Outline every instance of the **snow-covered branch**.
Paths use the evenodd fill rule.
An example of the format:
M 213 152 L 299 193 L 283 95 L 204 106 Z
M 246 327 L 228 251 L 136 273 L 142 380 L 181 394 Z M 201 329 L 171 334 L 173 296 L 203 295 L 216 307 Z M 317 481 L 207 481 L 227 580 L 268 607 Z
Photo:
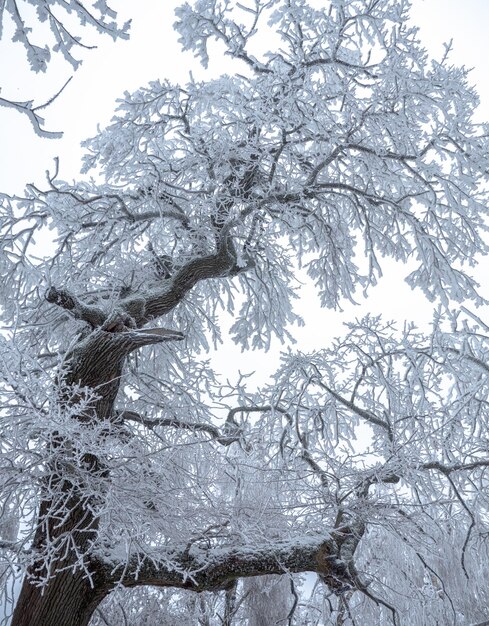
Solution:
M 214 548 L 206 548 L 196 544 L 184 549 L 173 548 L 159 559 L 156 555 L 150 560 L 141 555 L 131 557 L 123 575 L 116 568 L 111 572 L 110 577 L 114 584 L 121 582 L 126 586 L 147 585 L 176 587 L 200 592 L 227 589 L 235 579 L 276 574 L 307 572 L 316 572 L 331 584 L 333 592 L 356 586 L 346 563 L 339 558 L 336 540 L 327 534 L 322 536 L 304 538 L 297 540 L 273 540 L 266 543 L 240 547 L 234 546 L 221 546 Z M 342 537 L 342 546 L 346 545 L 346 540 Z M 344 547 L 345 556 L 349 551 Z

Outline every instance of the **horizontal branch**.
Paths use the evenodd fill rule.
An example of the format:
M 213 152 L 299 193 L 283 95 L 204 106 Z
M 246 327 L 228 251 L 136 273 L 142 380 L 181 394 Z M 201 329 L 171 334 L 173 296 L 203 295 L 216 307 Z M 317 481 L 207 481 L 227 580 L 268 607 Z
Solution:
M 255 405 L 251 406 L 241 406 L 235 407 L 228 412 L 227 422 L 234 422 L 234 416 L 239 413 L 250 413 L 257 412 L 261 413 L 268 412 L 273 412 L 275 411 L 283 415 L 285 415 L 290 424 L 293 420 L 286 410 L 276 405 Z
M 234 546 L 223 546 L 207 548 L 195 544 L 177 549 L 168 550 L 156 557 L 149 558 L 142 555 L 133 556 L 122 573 L 118 567 L 107 573 L 108 582 L 114 586 L 120 583 L 129 587 L 148 585 L 163 587 L 175 587 L 199 592 L 225 589 L 234 581 L 240 578 L 286 573 L 317 572 L 335 593 L 357 587 L 348 567 L 338 556 L 338 546 L 334 536 L 327 535 L 318 537 L 306 537 L 292 541 L 269 541 L 265 543 L 238 547 Z M 342 544 L 346 537 L 341 537 Z
M 468 471 L 479 468 L 489 467 L 489 459 L 483 459 L 475 461 L 468 463 L 455 463 L 447 465 L 441 463 L 437 461 L 428 462 L 423 464 L 419 466 L 419 469 L 428 470 L 435 470 L 440 472 L 447 476 L 453 472 L 462 471 Z
M 231 432 L 223 434 L 218 428 L 210 424 L 198 422 L 191 422 L 176 418 L 155 418 L 151 419 L 132 411 L 123 411 L 118 414 L 119 419 L 125 421 L 125 420 L 137 422 L 151 430 L 160 427 L 169 427 L 177 429 L 186 430 L 192 432 L 202 432 L 208 434 L 213 439 L 222 445 L 228 446 L 241 440 L 241 431 Z
M 240 443 L 244 444 L 244 448 L 248 450 L 248 444 L 244 443 L 243 429 L 235 420 L 235 415 L 239 413 L 246 413 L 275 411 L 286 416 L 287 420 L 291 423 L 292 419 L 285 410 L 277 406 L 269 405 L 259 405 L 255 406 L 241 406 L 235 407 L 229 410 L 224 426 L 222 431 L 214 425 L 200 422 L 193 422 L 173 417 L 163 418 L 149 418 L 131 410 L 118 412 L 118 418 L 123 421 L 127 420 L 139 423 L 147 428 L 151 430 L 158 427 L 168 427 L 195 432 L 202 432 L 207 434 L 218 443 L 224 446 L 228 446 L 234 443 Z

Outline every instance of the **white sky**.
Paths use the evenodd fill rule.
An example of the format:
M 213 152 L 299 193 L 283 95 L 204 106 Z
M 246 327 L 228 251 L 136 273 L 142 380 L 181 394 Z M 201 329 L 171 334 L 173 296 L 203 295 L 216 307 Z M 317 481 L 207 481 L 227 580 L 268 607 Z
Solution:
M 196 61 L 189 53 L 181 54 L 173 28 L 175 8 L 181 0 L 112 0 L 111 5 L 118 11 L 122 20 L 133 19 L 130 41 L 113 42 L 109 39 L 92 36 L 99 48 L 83 53 L 83 64 L 59 99 L 44 112 L 48 130 L 64 130 L 65 136 L 59 140 L 37 138 L 27 119 L 15 111 L 0 107 L 0 139 L 1 151 L 0 190 L 10 193 L 21 193 L 27 182 L 43 183 L 46 169 L 53 169 L 53 157 L 60 156 L 61 176 L 69 181 L 77 177 L 81 156 L 80 141 L 96 133 L 97 124 L 105 125 L 113 115 L 115 101 L 126 90 L 132 91 L 154 79 L 186 82 L 190 68 L 201 77 Z M 480 120 L 489 119 L 489 80 L 486 67 L 489 56 L 489 0 L 413 0 L 412 22 L 420 27 L 420 39 L 434 56 L 442 56 L 443 42 L 453 39 L 453 63 L 473 67 L 472 82 L 477 85 L 481 100 Z M 44 102 L 61 86 L 72 73 L 71 68 L 59 60 L 51 64 L 47 76 L 29 73 L 22 46 L 6 41 L 0 43 L 0 83 L 3 97 L 19 100 L 34 96 L 36 104 Z M 413 295 L 400 279 L 399 267 L 390 266 L 380 286 L 370 294 L 368 309 L 399 320 L 412 319 L 428 322 L 431 318 L 431 307 L 422 297 Z M 345 314 L 340 316 L 327 311 L 318 311 L 314 306 L 315 297 L 311 289 L 304 294 L 306 326 L 297 333 L 300 348 L 307 351 L 326 344 L 329 338 L 341 332 L 341 323 L 345 318 L 365 315 L 367 304 L 357 307 L 345 306 Z M 236 353 L 236 360 L 245 371 L 256 368 L 252 363 Z M 223 368 L 228 367 L 231 353 L 224 351 L 219 358 Z M 269 371 L 275 369 L 276 361 L 271 357 Z

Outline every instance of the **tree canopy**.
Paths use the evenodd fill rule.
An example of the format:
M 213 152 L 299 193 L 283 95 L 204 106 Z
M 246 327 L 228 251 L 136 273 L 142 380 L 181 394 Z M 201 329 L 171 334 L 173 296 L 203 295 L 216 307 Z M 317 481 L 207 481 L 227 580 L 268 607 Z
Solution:
M 21 196 L 2 195 L 0 226 L 1 315 L 5 329 L 0 350 L 1 391 L 0 530 L 5 599 L 19 570 L 26 574 L 11 624 L 73 626 L 128 623 L 251 626 L 262 624 L 465 625 L 489 619 L 488 562 L 488 327 L 473 308 L 486 302 L 470 271 L 487 251 L 488 128 L 473 121 L 478 99 L 464 69 L 452 66 L 449 51 L 439 60 L 429 59 L 408 19 L 409 2 L 402 0 L 196 0 L 178 7 L 176 27 L 183 50 L 192 51 L 205 67 L 223 51 L 236 62 L 236 74 L 178 85 L 159 80 L 122 97 L 113 123 L 85 143 L 84 170 L 75 184 L 60 180 L 56 167 L 43 187 L 31 184 Z M 300 324 L 300 273 L 307 272 L 324 307 L 336 308 L 375 285 L 390 260 L 406 264 L 408 283 L 435 304 L 432 328 L 421 332 L 408 319 L 397 324 L 370 314 L 348 322 L 344 335 L 308 354 L 291 348 L 295 325 Z M 246 376 L 228 382 L 213 371 L 207 352 L 223 348 L 223 316 L 232 316 L 231 337 L 244 350 L 269 350 L 274 337 L 286 344 L 279 370 L 258 390 L 248 388 Z

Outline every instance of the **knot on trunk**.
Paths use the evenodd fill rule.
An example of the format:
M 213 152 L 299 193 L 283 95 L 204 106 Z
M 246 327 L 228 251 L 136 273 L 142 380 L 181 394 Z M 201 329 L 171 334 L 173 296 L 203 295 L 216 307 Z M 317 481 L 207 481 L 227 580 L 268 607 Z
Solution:
M 117 333 L 126 332 L 137 327 L 134 319 L 129 313 L 122 311 L 117 311 L 110 315 L 101 327 L 101 330 L 112 333 Z
M 355 583 L 350 573 L 348 565 L 340 557 L 338 549 L 334 542 L 328 542 L 321 545 L 317 555 L 317 560 L 318 568 L 317 572 L 320 578 L 335 595 L 340 595 L 349 590 L 355 587 Z

